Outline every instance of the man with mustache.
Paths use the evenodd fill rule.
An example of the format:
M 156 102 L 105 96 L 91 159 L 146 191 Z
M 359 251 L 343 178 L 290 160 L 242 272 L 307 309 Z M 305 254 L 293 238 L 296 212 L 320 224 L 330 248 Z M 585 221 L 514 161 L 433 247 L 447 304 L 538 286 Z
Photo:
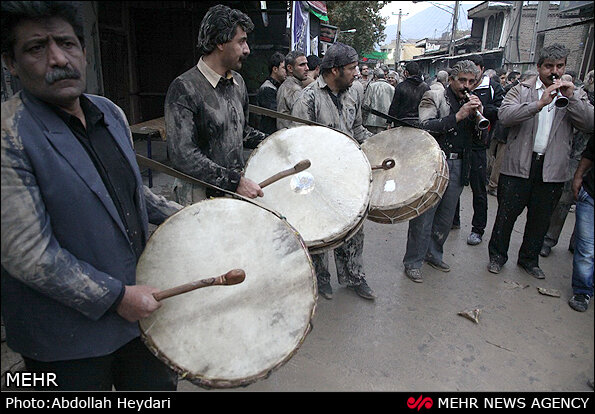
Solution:
M 358 53 L 350 46 L 337 42 L 328 49 L 321 63 L 321 73 L 315 82 L 309 85 L 301 94 L 293 106 L 292 115 L 304 119 L 314 121 L 337 129 L 354 138 L 361 143 L 372 134 L 362 126 L 361 100 L 358 92 L 351 87 L 354 81 L 358 60 Z M 366 281 L 363 269 L 363 258 L 364 231 L 362 227 L 356 234 L 341 246 L 334 250 L 334 256 L 339 284 L 345 284 L 361 297 L 371 300 L 375 299 L 375 294 Z M 328 270 L 328 253 L 324 253 L 312 256 L 317 276 L 319 294 L 327 299 L 331 299 L 333 294 L 330 282 L 330 274 Z
M 431 89 L 424 93 L 419 106 L 419 126 L 433 134 L 446 156 L 449 172 L 449 183 L 439 203 L 419 216 L 409 221 L 406 252 L 403 260 L 406 276 L 415 283 L 424 282 L 421 270 L 424 261 L 431 266 L 443 272 L 450 272 L 450 266 L 443 261 L 443 247 L 450 231 L 459 197 L 469 179 L 468 168 L 472 141 L 478 138 L 480 133 L 475 122 L 476 110 L 482 111 L 483 107 L 478 97 L 472 94 L 468 101 L 464 92 L 474 88 L 481 71 L 472 61 L 464 60 L 456 63 L 451 69 L 449 86 L 444 90 Z
M 2 2 L 2 55 L 12 75 L 20 79 L 23 89 L 2 105 L 1 169 L 2 283 L 2 315 L 9 347 L 23 356 L 27 370 L 36 373 L 49 372 L 55 374 L 52 384 L 63 390 L 176 390 L 177 375 L 151 354 L 141 341 L 138 320 L 148 316 L 162 305 L 151 296 L 157 289 L 136 284 L 136 264 L 148 239 L 148 221 L 159 224 L 182 207 L 153 194 L 143 183 L 135 157 L 128 123 L 122 110 L 106 98 L 84 93 L 86 65 L 82 18 L 74 6 L 63 2 Z
M 570 51 L 562 44 L 553 44 L 541 50 L 537 64 L 538 76 L 513 87 L 506 95 L 498 113 L 501 125 L 509 128 L 506 152 L 502 161 L 497 193 L 498 209 L 488 248 L 490 261 L 487 269 L 493 273 L 499 273 L 508 259 L 508 250 L 512 231 L 517 218 L 527 206 L 527 222 L 518 256 L 517 263 L 528 274 L 541 280 L 546 277 L 539 265 L 539 255 L 550 221 L 552 213 L 562 194 L 564 183 L 572 177 L 569 165 L 573 132 L 573 127 L 588 133 L 593 131 L 593 109 L 584 90 L 575 89 L 573 82 L 560 80 L 566 69 L 566 61 Z M 566 108 L 556 108 L 554 100 L 558 90 L 569 100 Z
M 263 196 L 262 190 L 258 184 L 242 175 L 245 164 L 242 147 L 255 148 L 266 135 L 248 125 L 248 92 L 242 76 L 238 73 L 250 52 L 246 37 L 254 27 L 250 18 L 242 12 L 223 5 L 217 5 L 210 8 L 201 23 L 198 38 L 198 45 L 201 56 L 196 66 L 176 78 L 169 86 L 165 101 L 165 117 L 168 152 L 173 167 L 189 175 L 220 188 L 251 198 Z M 177 201 L 184 205 L 190 204 L 218 193 L 197 185 L 176 179 L 174 186 Z

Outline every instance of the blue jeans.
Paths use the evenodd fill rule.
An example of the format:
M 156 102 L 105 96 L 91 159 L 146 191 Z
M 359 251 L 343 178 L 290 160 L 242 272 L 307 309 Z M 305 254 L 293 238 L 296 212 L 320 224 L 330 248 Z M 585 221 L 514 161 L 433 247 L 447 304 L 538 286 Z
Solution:
M 572 286 L 574 294 L 586 294 L 592 297 L 593 293 L 594 250 L 594 199 L 581 187 L 576 205 L 575 240 L 575 247 L 573 259 L 573 263 Z

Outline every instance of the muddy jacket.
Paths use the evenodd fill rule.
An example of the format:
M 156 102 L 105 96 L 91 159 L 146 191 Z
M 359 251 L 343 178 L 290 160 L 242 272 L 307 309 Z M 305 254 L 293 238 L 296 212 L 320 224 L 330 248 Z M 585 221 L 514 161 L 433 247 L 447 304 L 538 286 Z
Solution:
M 22 90 L 2 105 L 1 160 L 1 205 L 2 315 L 6 330 L 8 346 L 14 351 L 36 360 L 50 361 L 92 357 L 109 354 L 139 335 L 138 324 L 125 321 L 112 309 L 124 286 L 136 284 L 136 256 L 117 210 L 94 164 L 84 148 L 61 118 L 47 105 Z M 128 161 L 137 183 L 135 198 L 145 241 L 148 235 L 147 221 L 159 224 L 181 207 L 155 195 L 143 184 L 136 161 L 127 121 L 121 109 L 105 98 L 85 95 L 103 113 L 107 128 Z
M 165 102 L 165 117 L 168 151 L 172 167 L 198 179 L 229 191 L 236 191 L 245 165 L 243 154 L 243 146 L 255 147 L 266 135 L 248 125 L 248 111 L 249 103 L 247 90 L 243 78 L 232 70 L 226 79 L 215 74 L 201 59 L 197 65 L 175 79 L 169 87 Z M 183 182 L 184 186 L 193 185 Z
M 498 113 L 501 124 L 505 127 L 510 127 L 507 140 L 507 148 L 501 166 L 501 173 L 517 177 L 528 178 L 530 170 L 534 144 L 538 123 L 538 111 L 537 107 L 538 93 L 536 86 L 537 76 L 512 88 L 505 97 Z M 571 178 L 568 164 L 570 159 L 574 133 L 573 126 L 582 131 L 587 132 L 593 132 L 593 107 L 588 100 L 587 95 L 582 89 L 575 89 L 574 95 L 570 98 L 567 108 L 555 108 L 555 113 L 544 158 L 543 177 L 543 182 L 565 182 Z M 541 111 L 548 111 L 547 105 Z
M 368 86 L 365 93 L 363 107 L 369 107 L 385 114 L 387 114 L 393 98 L 395 88 L 383 79 L 379 79 L 371 83 Z M 388 124 L 386 119 L 370 113 L 364 109 L 363 112 L 364 126 L 386 127 Z
M 332 93 L 321 75 L 317 80 L 306 87 L 294 105 L 292 115 L 300 118 L 317 122 L 339 130 L 355 139 L 361 143 L 372 134 L 362 126 L 362 122 L 361 101 L 357 92 L 354 88 L 349 88 L 339 93 L 336 99 L 336 104 L 331 96 Z M 292 126 L 302 125 L 293 122 Z
M 282 83 L 277 92 L 277 111 L 285 114 L 290 115 L 293 107 L 303 89 L 301 81 L 294 77 L 295 76 L 288 75 L 285 81 Z M 289 121 L 278 118 L 277 121 L 277 129 L 288 128 L 291 126 L 291 121 Z

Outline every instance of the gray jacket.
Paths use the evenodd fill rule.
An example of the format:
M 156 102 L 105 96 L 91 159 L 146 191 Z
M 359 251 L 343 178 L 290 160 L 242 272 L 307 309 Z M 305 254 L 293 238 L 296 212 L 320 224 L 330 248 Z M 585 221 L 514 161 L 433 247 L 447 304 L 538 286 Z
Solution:
M 284 114 L 290 115 L 293 107 L 303 89 L 302 83 L 296 78 L 294 76 L 288 75 L 286 79 L 277 90 L 277 111 Z M 291 126 L 291 121 L 285 120 L 278 118 L 277 121 L 277 129 L 288 128 Z
M 318 122 L 341 131 L 346 134 L 352 137 L 360 143 L 373 134 L 363 127 L 362 122 L 361 100 L 357 91 L 352 87 L 340 92 L 337 98 L 338 103 L 341 109 L 339 110 L 330 95 L 332 93 L 321 74 L 317 80 L 306 87 L 294 105 L 291 115 L 304 119 Z M 299 124 L 292 124 L 293 127 Z
M 525 178 L 529 177 L 533 150 L 538 123 L 538 111 L 537 107 L 538 95 L 536 88 L 537 77 L 514 86 L 507 94 L 498 112 L 499 119 L 503 126 L 510 127 L 506 152 L 502 161 L 501 170 L 502 174 Z M 570 158 L 574 133 L 573 126 L 582 131 L 593 132 L 593 107 L 588 100 L 587 94 L 582 89 L 576 89 L 566 108 L 556 108 L 544 160 L 543 177 L 543 182 L 565 182 L 571 178 L 568 165 Z M 541 110 L 549 110 L 545 107 Z
M 169 87 L 165 101 L 165 117 L 168 152 L 173 167 L 184 173 L 226 190 L 235 191 L 239 183 L 245 164 L 243 153 L 244 146 L 253 147 L 265 138 L 265 134 L 248 125 L 248 93 L 243 79 L 238 73 L 231 71 L 232 78 L 228 79 L 221 78 L 214 88 L 199 68 L 195 66 L 175 79 Z M 185 196 L 180 195 L 198 187 L 186 182 L 177 182 L 176 186 L 183 187 L 176 190 L 179 201 L 185 204 L 189 201 Z

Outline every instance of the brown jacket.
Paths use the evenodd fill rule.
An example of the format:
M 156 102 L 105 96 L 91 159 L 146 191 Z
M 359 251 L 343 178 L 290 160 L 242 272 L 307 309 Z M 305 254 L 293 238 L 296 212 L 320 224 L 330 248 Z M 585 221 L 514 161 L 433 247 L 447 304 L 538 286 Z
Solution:
M 502 162 L 501 169 L 502 174 L 525 178 L 529 178 L 533 149 L 538 123 L 537 109 L 538 93 L 535 87 L 537 76 L 513 87 L 507 94 L 499 110 L 498 115 L 502 126 L 510 127 L 507 149 Z M 582 89 L 575 89 L 574 95 L 570 98 L 567 108 L 556 108 L 545 156 L 543 170 L 543 182 L 565 182 L 571 178 L 568 165 L 574 136 L 573 127 L 586 132 L 593 132 L 593 107 L 588 100 L 587 94 Z M 547 106 L 541 110 L 548 111 Z

